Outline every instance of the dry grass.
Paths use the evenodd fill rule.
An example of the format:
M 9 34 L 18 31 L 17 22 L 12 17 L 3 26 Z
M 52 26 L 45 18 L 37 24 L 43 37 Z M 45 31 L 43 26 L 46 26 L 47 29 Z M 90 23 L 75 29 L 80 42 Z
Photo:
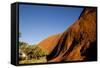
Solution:
M 19 61 L 19 64 L 25 64 L 38 63 L 46 63 L 47 61 L 46 57 L 41 57 L 43 58 L 35 59 L 34 58 L 30 60 L 23 60 Z

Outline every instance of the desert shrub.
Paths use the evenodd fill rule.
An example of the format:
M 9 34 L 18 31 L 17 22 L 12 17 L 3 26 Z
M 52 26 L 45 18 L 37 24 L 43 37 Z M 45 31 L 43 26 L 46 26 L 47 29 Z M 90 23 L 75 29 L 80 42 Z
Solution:
M 41 47 L 37 45 L 28 45 L 25 43 L 20 43 L 21 45 L 19 48 L 19 58 L 23 60 L 27 59 L 25 60 L 27 60 L 35 58 L 33 59 L 40 59 L 38 58 L 43 57 L 47 55 L 47 52 Z M 25 54 L 24 58 L 23 55 L 23 54 Z
M 33 58 L 38 59 L 41 57 L 48 55 L 47 54 L 41 47 L 37 46 L 32 46 L 31 45 L 30 50 L 27 54 L 29 57 L 29 59 Z

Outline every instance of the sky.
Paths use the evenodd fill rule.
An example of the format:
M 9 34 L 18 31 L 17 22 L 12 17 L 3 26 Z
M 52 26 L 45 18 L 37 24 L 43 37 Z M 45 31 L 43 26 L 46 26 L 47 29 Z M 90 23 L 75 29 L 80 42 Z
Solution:
M 43 6 L 37 5 L 21 4 L 19 6 L 19 31 L 21 34 L 20 41 L 25 42 L 31 45 L 36 44 L 37 44 L 43 40 L 49 37 L 50 36 L 63 32 L 72 24 L 77 20 L 81 13 L 83 9 L 84 8 L 74 7 L 65 7 L 49 6 L 45 6 L 41 5 Z

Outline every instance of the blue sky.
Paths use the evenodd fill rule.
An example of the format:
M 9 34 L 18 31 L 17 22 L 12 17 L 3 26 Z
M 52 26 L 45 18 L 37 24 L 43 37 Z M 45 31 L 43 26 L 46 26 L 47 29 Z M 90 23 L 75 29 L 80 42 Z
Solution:
M 71 7 L 64 7 L 50 6 L 46 6 L 34 5 L 20 4 L 19 7 L 19 30 L 21 33 L 20 41 L 21 41 L 31 44 L 37 44 L 44 39 L 52 35 L 54 35 L 62 32 L 66 29 L 73 23 L 77 20 L 80 15 L 81 11 L 82 13 L 83 8 Z

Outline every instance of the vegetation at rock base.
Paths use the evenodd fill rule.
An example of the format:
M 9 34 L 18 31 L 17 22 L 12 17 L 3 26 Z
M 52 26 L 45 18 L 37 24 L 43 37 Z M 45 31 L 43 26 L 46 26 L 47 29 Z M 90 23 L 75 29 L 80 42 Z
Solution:
M 27 43 L 23 42 L 19 42 L 19 64 L 23 64 L 34 63 L 40 63 L 41 62 L 42 63 L 47 62 L 46 58 L 47 54 L 46 50 L 45 52 L 44 49 L 37 45 L 28 45 Z

